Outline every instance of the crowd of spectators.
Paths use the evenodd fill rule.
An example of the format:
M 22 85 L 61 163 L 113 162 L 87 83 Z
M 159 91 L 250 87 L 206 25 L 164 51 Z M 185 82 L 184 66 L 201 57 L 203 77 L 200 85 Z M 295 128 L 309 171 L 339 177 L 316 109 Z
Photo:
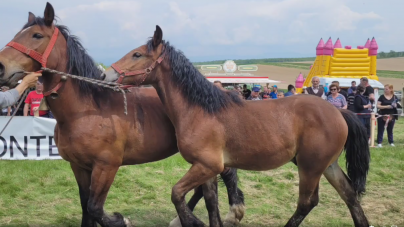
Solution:
M 323 87 L 319 86 L 320 81 L 318 77 L 314 77 L 312 80 L 312 87 L 307 88 L 304 93 L 318 96 L 329 102 L 337 108 L 342 109 L 347 109 L 357 114 L 358 118 L 360 119 L 367 131 L 368 137 L 370 137 L 370 129 L 371 113 L 377 107 L 378 112 L 377 125 L 378 129 L 377 138 L 378 147 L 382 147 L 384 131 L 387 127 L 388 141 L 391 146 L 395 146 L 393 136 L 393 128 L 396 120 L 398 120 L 398 113 L 397 108 L 402 108 L 399 103 L 396 95 L 394 95 L 393 89 L 393 85 L 386 84 L 384 87 L 384 94 L 379 97 L 376 101 L 373 87 L 369 83 L 368 78 L 364 77 L 360 79 L 360 85 L 356 86 L 356 81 L 351 81 L 351 86 L 346 91 L 340 88 L 338 81 L 333 81 L 329 87 L 329 91 L 326 95 Z

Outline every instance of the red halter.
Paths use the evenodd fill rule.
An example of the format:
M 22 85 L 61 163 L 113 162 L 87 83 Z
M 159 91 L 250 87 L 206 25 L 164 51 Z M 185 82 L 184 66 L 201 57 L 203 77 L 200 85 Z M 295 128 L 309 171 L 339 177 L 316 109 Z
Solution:
M 120 76 L 116 82 L 117 83 L 121 83 L 125 77 L 132 76 L 141 75 L 145 76 L 144 77 L 140 83 L 134 86 L 138 86 L 142 83 L 143 83 L 147 76 L 147 75 L 151 73 L 154 68 L 164 60 L 164 54 L 162 54 L 158 59 L 151 64 L 148 68 L 140 70 L 130 71 L 126 72 L 120 69 L 119 66 L 114 63 L 111 66 Z M 127 85 L 125 86 L 121 86 L 124 88 L 132 87 L 131 85 Z
M 40 63 L 42 67 L 46 68 L 47 61 L 50 54 L 53 49 L 58 37 L 59 32 L 59 28 L 55 27 L 54 32 L 48 45 L 43 54 L 41 54 L 21 44 L 17 43 L 13 41 L 9 42 L 6 46 L 11 47 L 22 53 L 27 55 L 35 60 Z M 62 84 L 61 85 L 61 80 L 54 88 L 49 91 L 43 93 L 43 96 L 47 96 L 51 94 L 51 93 L 55 91 L 55 92 L 60 88 Z
M 13 48 L 29 56 L 38 62 L 43 66 L 41 67 L 46 67 L 47 60 L 55 44 L 58 37 L 59 30 L 56 26 L 55 29 L 50 41 L 43 55 L 21 44 L 17 43 L 13 41 L 9 42 L 6 46 L 12 47 Z

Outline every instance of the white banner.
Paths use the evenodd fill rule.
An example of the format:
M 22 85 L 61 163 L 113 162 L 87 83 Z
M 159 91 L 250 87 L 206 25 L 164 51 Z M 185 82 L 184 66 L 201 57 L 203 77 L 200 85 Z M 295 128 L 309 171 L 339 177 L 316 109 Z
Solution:
M 31 117 L 15 116 L 11 121 L 3 133 L 0 137 L 0 159 L 7 160 L 33 160 L 56 159 L 62 159 L 59 155 L 58 150 L 55 144 L 53 136 L 54 136 L 54 130 L 56 123 L 56 119 L 51 119 L 39 117 Z M 11 117 L 4 116 L 0 116 L 0 132 Z

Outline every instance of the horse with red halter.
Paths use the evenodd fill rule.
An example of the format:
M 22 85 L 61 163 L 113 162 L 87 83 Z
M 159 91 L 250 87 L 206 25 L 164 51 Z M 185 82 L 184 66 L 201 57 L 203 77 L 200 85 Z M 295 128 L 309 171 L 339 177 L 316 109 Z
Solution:
M 359 202 L 360 195 L 365 192 L 366 179 L 369 167 L 370 155 L 366 131 L 357 117 L 349 111 L 339 110 L 329 103 L 315 96 L 299 95 L 279 100 L 263 101 L 243 101 L 236 93 L 224 91 L 211 83 L 201 74 L 181 52 L 162 39 L 163 35 L 158 25 L 153 37 L 144 45 L 131 51 L 104 72 L 104 81 L 116 81 L 125 85 L 150 84 L 154 86 L 177 133 L 178 146 L 181 154 L 192 166 L 186 174 L 172 189 L 172 199 L 183 226 L 203 226 L 185 205 L 185 195 L 191 190 L 222 171 L 226 167 L 233 167 L 248 170 L 263 171 L 277 168 L 289 162 L 294 162 L 298 166 L 299 182 L 299 196 L 297 209 L 285 226 L 298 226 L 309 213 L 319 202 L 318 192 L 320 179 L 323 174 L 340 195 L 350 210 L 355 226 L 369 227 L 368 221 Z M 345 148 L 348 177 L 338 165 L 338 159 Z M 262 134 L 255 131 L 264 131 L 268 133 Z
M 128 115 L 125 115 L 123 109 L 122 94 L 95 86 L 79 80 L 75 80 L 44 71 L 42 76 L 44 87 L 44 97 L 57 122 L 55 129 L 54 137 L 60 156 L 70 163 L 78 185 L 82 209 L 82 227 L 97 227 L 97 222 L 102 226 L 131 226 L 118 212 L 111 215 L 106 214 L 103 208 L 109 189 L 120 166 L 127 165 L 133 165 L 157 161 L 167 158 L 178 152 L 176 136 L 174 128 L 167 116 L 155 90 L 151 88 L 139 88 L 133 89 L 127 94 L 128 104 Z M 14 87 L 27 71 L 37 71 L 44 67 L 89 78 L 98 79 L 102 73 L 80 43 L 77 38 L 69 34 L 67 27 L 54 24 L 54 9 L 48 2 L 42 19 L 29 12 L 28 21 L 23 28 L 6 47 L 0 51 L 0 84 L 7 84 Z M 227 219 L 229 224 L 236 225 L 242 218 L 244 214 L 244 201 L 242 191 L 237 188 L 237 170 L 229 168 L 220 173 L 228 191 L 229 203 L 231 208 Z M 204 195 L 210 219 L 217 219 L 218 213 L 213 213 L 217 205 L 217 186 L 215 180 L 211 180 L 196 189 L 188 205 L 191 211 Z

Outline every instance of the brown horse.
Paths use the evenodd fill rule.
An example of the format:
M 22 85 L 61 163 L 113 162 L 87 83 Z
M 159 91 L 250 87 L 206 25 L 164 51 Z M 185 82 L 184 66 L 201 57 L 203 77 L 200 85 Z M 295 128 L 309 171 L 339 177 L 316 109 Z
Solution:
M 109 189 L 120 166 L 140 164 L 164 159 L 178 152 L 176 137 L 174 127 L 167 116 L 155 90 L 151 88 L 139 88 L 133 89 L 127 94 L 128 104 L 128 115 L 124 115 L 124 108 L 121 94 L 94 86 L 81 81 L 69 79 L 65 80 L 59 75 L 54 75 L 44 72 L 42 77 L 44 85 L 44 96 L 57 122 L 55 129 L 55 139 L 60 155 L 70 163 L 78 184 L 82 210 L 82 227 L 92 227 L 97 226 L 96 221 L 103 226 L 127 226 L 121 214 L 115 213 L 111 216 L 106 214 L 103 208 Z M 69 34 L 67 27 L 53 24 L 54 18 L 54 9 L 48 2 L 43 19 L 29 13 L 28 23 L 15 36 L 12 43 L 0 52 L 0 83 L 14 87 L 19 79 L 24 76 L 24 71 L 36 71 L 40 69 L 41 65 L 53 69 L 90 78 L 97 78 L 102 74 L 76 38 Z M 220 174 L 227 188 L 231 211 L 228 215 L 228 224 L 237 224 L 242 218 L 244 214 L 244 205 L 243 194 L 237 187 L 237 169 L 227 169 Z M 216 219 L 213 207 L 217 206 L 217 187 L 214 182 L 197 188 L 188 205 L 192 210 L 203 195 L 211 218 Z M 56 93 L 50 94 L 50 90 L 56 90 Z M 23 51 L 24 47 L 32 49 Z
M 186 174 L 172 189 L 172 199 L 183 226 L 199 226 L 203 225 L 186 206 L 184 198 L 189 191 L 219 173 L 226 167 L 233 167 L 248 170 L 264 171 L 277 168 L 291 161 L 297 165 L 299 177 L 299 198 L 296 211 L 285 226 L 298 226 L 309 213 L 318 203 L 319 182 L 322 173 L 338 192 L 350 210 L 355 226 L 369 226 L 358 199 L 365 190 L 366 179 L 370 160 L 370 155 L 365 130 L 358 118 L 351 112 L 339 110 L 329 103 L 315 96 L 303 95 L 289 97 L 281 100 L 263 101 L 242 101 L 236 93 L 224 91 L 210 83 L 191 63 L 184 55 L 162 39 L 162 30 L 157 26 L 153 38 L 144 45 L 132 50 L 104 73 L 104 81 L 117 81 L 126 85 L 133 84 L 150 84 L 154 86 L 176 130 L 179 150 L 181 154 L 192 166 Z M 346 157 L 348 176 L 343 173 L 337 161 L 344 148 L 346 149 Z M 267 133 L 256 133 L 263 130 Z

